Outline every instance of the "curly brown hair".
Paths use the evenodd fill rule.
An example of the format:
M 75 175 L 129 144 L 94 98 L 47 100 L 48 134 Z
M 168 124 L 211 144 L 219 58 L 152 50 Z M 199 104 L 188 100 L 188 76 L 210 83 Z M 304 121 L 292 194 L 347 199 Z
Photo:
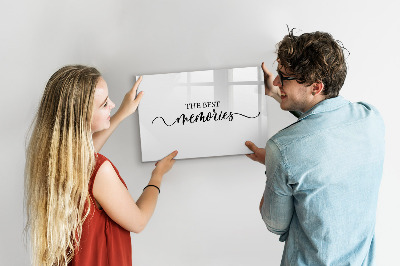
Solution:
M 295 76 L 300 84 L 304 83 L 308 86 L 315 82 L 321 82 L 325 85 L 322 93 L 328 98 L 332 98 L 338 96 L 339 92 L 343 85 L 347 74 L 347 67 L 344 55 L 343 50 L 348 50 L 343 47 L 340 41 L 334 40 L 330 33 L 321 32 L 317 31 L 312 33 L 305 33 L 299 36 L 295 36 L 292 29 L 277 45 L 277 60 L 285 69 L 288 74 Z

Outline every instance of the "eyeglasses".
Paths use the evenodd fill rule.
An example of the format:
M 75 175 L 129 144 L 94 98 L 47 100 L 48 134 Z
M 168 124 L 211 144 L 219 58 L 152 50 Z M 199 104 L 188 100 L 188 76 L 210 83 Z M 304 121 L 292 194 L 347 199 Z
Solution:
M 282 86 L 283 88 L 283 81 L 286 80 L 295 80 L 298 78 L 294 77 L 287 77 L 283 76 L 282 72 L 279 70 L 277 70 L 280 80 Z

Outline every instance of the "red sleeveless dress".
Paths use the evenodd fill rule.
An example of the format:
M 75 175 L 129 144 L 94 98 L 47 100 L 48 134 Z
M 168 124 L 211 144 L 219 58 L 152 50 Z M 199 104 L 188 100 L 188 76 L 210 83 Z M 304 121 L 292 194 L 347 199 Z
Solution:
M 132 253 L 130 232 L 126 230 L 113 221 L 106 213 L 105 211 L 97 207 L 93 195 L 93 186 L 95 178 L 99 168 L 106 161 L 110 161 L 104 156 L 97 153 L 96 156 L 96 164 L 89 182 L 90 208 L 90 212 L 83 225 L 82 230 L 82 234 L 79 249 L 75 251 L 75 255 L 69 265 L 74 266 L 91 266 L 95 265 L 100 266 L 108 266 L 117 265 L 119 266 L 132 265 Z M 115 166 L 110 162 L 114 168 L 122 183 L 126 186 L 126 185 Z

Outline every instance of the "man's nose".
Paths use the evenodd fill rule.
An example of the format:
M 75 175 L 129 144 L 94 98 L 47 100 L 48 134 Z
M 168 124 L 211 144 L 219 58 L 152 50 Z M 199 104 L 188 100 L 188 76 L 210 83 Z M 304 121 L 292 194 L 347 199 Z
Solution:
M 280 87 L 281 86 L 281 82 L 278 74 L 273 81 L 273 85 L 276 86 Z

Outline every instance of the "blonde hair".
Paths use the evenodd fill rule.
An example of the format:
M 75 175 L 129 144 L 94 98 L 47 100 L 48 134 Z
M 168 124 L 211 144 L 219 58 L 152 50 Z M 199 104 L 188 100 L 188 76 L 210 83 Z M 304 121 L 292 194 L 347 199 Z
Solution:
M 88 185 L 95 162 L 95 152 L 93 146 L 91 134 L 91 122 L 94 93 L 100 74 L 95 68 L 77 65 L 63 67 L 53 74 L 47 84 L 35 119 L 32 133 L 27 149 L 25 175 L 25 201 L 27 216 L 26 231 L 30 233 L 30 239 L 33 265 L 67 265 L 74 255 L 74 251 L 79 247 L 83 224 L 90 210 L 88 189 Z

